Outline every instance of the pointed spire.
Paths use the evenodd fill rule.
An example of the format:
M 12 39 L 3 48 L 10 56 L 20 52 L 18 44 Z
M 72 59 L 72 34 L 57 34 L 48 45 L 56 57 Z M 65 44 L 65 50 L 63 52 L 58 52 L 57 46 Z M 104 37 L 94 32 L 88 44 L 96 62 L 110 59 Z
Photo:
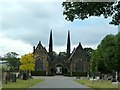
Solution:
M 83 49 L 82 44 L 81 46 L 81 42 L 79 42 L 78 48 Z
M 39 41 L 39 44 L 41 44 L 41 41 Z
M 49 52 L 52 52 L 53 51 L 53 47 L 52 34 L 52 29 L 50 32 L 49 45 Z
M 70 56 L 70 46 L 71 48 L 70 41 L 70 31 L 68 31 L 68 35 L 67 42 L 67 60 Z
M 38 46 L 39 48 L 41 45 L 41 41 L 39 41 Z

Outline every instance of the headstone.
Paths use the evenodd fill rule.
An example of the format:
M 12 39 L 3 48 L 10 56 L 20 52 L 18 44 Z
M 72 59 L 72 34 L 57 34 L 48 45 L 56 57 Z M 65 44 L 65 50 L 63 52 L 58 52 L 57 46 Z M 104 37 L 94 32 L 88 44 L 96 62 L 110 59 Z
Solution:
M 118 82 L 120 82 L 120 72 L 118 75 Z
M 105 80 L 104 76 L 106 75 L 102 74 L 102 79 Z
M 107 75 L 104 75 L 104 79 L 107 80 Z
M 115 76 L 116 80 L 117 82 L 118 80 L 118 74 L 116 70 L 116 78 Z
M 90 72 L 88 72 L 87 75 L 87 79 L 91 78 L 90 77 Z
M 16 74 L 12 74 L 12 82 L 16 82 Z
M 19 71 L 18 78 L 18 79 L 22 79 L 23 74 L 20 72 Z
M 95 72 L 93 75 L 93 79 L 95 79 Z
M 11 78 L 10 72 L 8 72 L 7 75 L 7 81 L 10 82 L 10 78 Z
M 104 79 L 102 77 L 102 73 L 99 74 L 100 80 Z
M 117 82 L 116 77 L 116 73 L 113 69 L 112 78 L 112 82 Z
M 2 78 L 2 83 L 8 84 L 7 83 L 7 75 L 6 71 L 3 71 L 2 75 L 3 73 Z

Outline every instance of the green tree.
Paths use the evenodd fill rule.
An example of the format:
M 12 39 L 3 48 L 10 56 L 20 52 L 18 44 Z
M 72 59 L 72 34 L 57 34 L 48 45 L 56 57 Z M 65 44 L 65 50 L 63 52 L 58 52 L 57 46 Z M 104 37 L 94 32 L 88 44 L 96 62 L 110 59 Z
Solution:
M 7 52 L 9 53 L 5 54 L 4 58 L 2 59 L 8 62 L 11 70 L 18 69 L 19 65 L 19 58 L 17 58 L 18 54 L 15 52 Z
M 59 55 L 61 59 L 66 60 L 67 59 L 66 55 L 67 57 L 67 53 L 65 52 L 60 52 Z
M 92 51 L 92 54 L 90 62 L 90 71 L 92 72 L 96 72 L 97 70 L 97 63 L 98 57 L 97 56 L 97 52 L 96 49 L 93 53 Z
M 107 73 L 108 72 L 112 72 L 114 70 L 118 71 L 118 67 L 117 69 L 118 65 L 117 52 L 118 52 L 116 48 L 117 48 L 116 40 L 116 36 L 114 35 L 110 35 L 112 34 L 108 35 L 101 41 L 101 42 L 98 46 L 94 53 L 92 55 L 91 61 L 91 65 L 94 65 L 92 66 L 93 68 L 97 67 L 97 70 L 101 72 Z
M 95 49 L 89 48 L 84 48 L 85 51 L 87 55 L 88 61 L 90 61 L 92 53 L 94 50 Z
M 116 36 L 115 42 L 116 40 L 116 47 L 117 45 L 116 49 L 116 53 L 115 51 L 116 55 L 117 65 L 117 71 L 120 72 L 120 31 Z
M 64 15 L 66 15 L 65 19 L 69 21 L 74 21 L 74 19 L 79 19 L 83 20 L 92 16 L 99 16 L 103 15 L 104 17 L 105 18 L 112 17 L 112 22 L 111 20 L 110 24 L 119 25 L 120 23 L 120 0 L 117 4 L 117 2 L 63 2 L 62 5 L 64 9 L 63 14 Z
M 54 61 L 57 57 L 58 56 L 56 52 L 55 51 L 51 52 L 53 53 L 53 59 Z

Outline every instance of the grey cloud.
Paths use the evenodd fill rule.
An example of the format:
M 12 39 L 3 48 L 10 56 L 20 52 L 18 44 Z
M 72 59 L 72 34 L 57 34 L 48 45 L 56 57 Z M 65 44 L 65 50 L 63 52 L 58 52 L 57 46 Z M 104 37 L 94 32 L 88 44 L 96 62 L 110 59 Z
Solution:
M 52 6 L 52 3 L 42 4 L 44 3 L 38 3 L 40 4 L 36 3 L 32 4 L 33 3 L 20 3 L 21 7 L 20 7 L 17 12 L 17 10 L 5 11 L 3 14 L 3 18 L 4 18 L 2 22 L 3 23 L 2 25 L 3 33 L 4 31 L 6 35 L 10 38 L 16 39 L 20 39 L 24 41 L 26 41 L 32 44 L 35 44 L 36 40 L 41 40 L 43 43 L 48 44 L 46 41 L 47 41 L 49 35 L 48 35 L 51 28 L 50 29 L 50 24 L 51 24 L 55 25 L 59 20 L 60 15 L 56 15 L 56 12 L 58 12 L 56 8 L 55 9 L 54 11 L 54 7 L 56 6 L 54 3 L 55 6 Z M 52 9 L 53 10 L 47 9 L 49 8 L 44 5 L 50 6 Z M 56 20 L 55 18 L 56 16 Z M 58 21 L 57 19 L 58 17 Z M 54 22 L 55 21 L 57 22 Z
M 88 24 L 88 28 L 86 24 L 86 27 L 81 27 L 77 28 L 79 27 L 73 28 L 72 27 L 71 33 L 71 37 L 73 44 L 75 44 L 79 42 L 84 43 L 82 44 L 93 45 L 99 44 L 102 39 L 108 34 L 113 33 L 111 34 L 116 34 L 117 32 L 117 27 L 106 28 L 111 26 L 106 26 L 106 24 L 104 28 L 103 26 L 105 25 L 98 25 L 94 26 L 96 25 L 91 26 L 93 25 L 89 26 Z
M 98 24 L 94 23 L 96 21 L 94 18 L 93 21 L 89 22 L 89 20 L 87 21 L 83 21 L 83 24 L 80 20 L 79 24 L 75 25 L 77 24 L 75 22 L 71 23 L 72 22 L 67 22 L 62 14 L 62 7 L 61 3 L 39 3 L 35 2 L 31 3 L 27 2 L 29 3 L 17 3 L 17 8 L 8 9 L 4 10 L 3 14 L 2 25 L 3 33 L 8 37 L 14 39 L 21 40 L 32 45 L 35 45 L 39 42 L 37 41 L 42 41 L 43 44 L 47 47 L 48 47 L 49 35 L 50 30 L 53 29 L 53 39 L 54 45 L 58 46 L 62 46 L 66 45 L 67 39 L 67 31 L 70 30 L 71 34 L 71 43 L 74 45 L 78 44 L 78 42 L 80 42 L 84 44 L 93 45 L 94 45 L 100 42 L 100 41 L 104 36 L 110 32 L 110 33 L 114 33 L 117 31 L 113 31 L 111 30 L 115 27 L 107 28 L 108 26 L 104 25 L 99 22 L 101 20 L 97 19 L 97 23 Z M 89 23 L 84 23 L 84 22 L 88 22 Z M 101 26 L 98 25 L 99 23 Z M 109 30 L 110 28 L 110 31 L 106 31 Z M 82 25 L 79 25 L 80 24 Z

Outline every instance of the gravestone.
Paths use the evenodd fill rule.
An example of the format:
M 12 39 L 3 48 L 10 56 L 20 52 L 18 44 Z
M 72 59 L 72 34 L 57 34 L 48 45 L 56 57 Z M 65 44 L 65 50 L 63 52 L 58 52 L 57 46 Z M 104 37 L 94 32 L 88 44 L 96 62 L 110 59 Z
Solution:
M 118 74 L 116 70 L 116 78 L 115 76 L 116 80 L 117 82 L 118 80 Z
M 120 72 L 118 75 L 118 82 L 120 82 Z
M 103 79 L 102 74 L 103 73 L 99 73 L 100 81 Z
M 104 80 L 107 80 L 107 75 L 105 73 L 104 78 Z
M 7 84 L 7 73 L 8 72 L 4 71 L 2 73 L 2 83 Z
M 111 82 L 112 81 L 113 82 L 117 82 L 116 77 L 116 73 L 113 69 L 112 78 Z
M 16 82 L 16 74 L 12 74 L 12 79 L 11 77 L 12 81 L 12 82 Z
M 95 73 L 93 73 L 93 79 L 95 79 Z
M 102 79 L 105 80 L 105 74 L 102 74 Z
M 11 76 L 10 72 L 7 72 L 7 81 L 10 82 Z

